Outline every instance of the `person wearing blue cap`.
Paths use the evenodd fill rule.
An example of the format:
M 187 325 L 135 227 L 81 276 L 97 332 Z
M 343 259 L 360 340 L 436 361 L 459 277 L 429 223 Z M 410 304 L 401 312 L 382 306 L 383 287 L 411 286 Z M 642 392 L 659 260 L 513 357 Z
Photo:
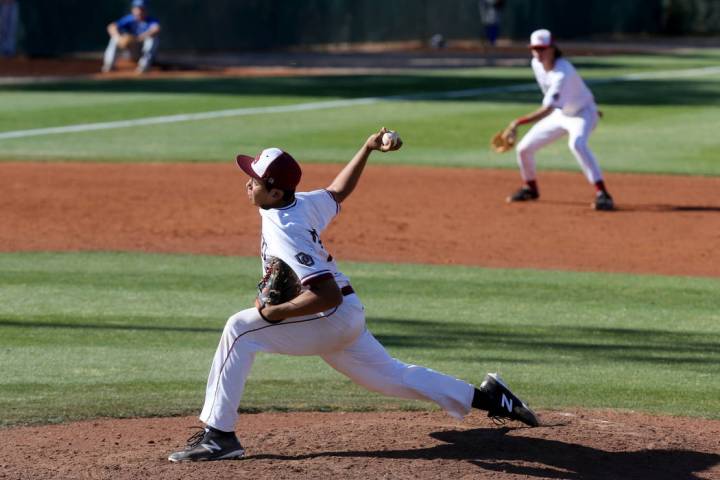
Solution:
M 150 68 L 158 50 L 160 26 L 158 19 L 147 14 L 148 2 L 144 0 L 133 0 L 131 4 L 131 12 L 106 27 L 110 38 L 108 45 L 105 51 L 102 72 L 106 73 L 113 70 L 117 56 L 118 50 L 129 50 L 133 58 L 137 63 L 137 73 L 147 72 Z

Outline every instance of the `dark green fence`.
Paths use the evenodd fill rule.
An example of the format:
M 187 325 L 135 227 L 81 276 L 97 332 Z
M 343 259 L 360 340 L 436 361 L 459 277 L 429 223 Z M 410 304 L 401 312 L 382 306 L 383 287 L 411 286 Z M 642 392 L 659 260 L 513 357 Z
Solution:
M 449 39 L 480 39 L 481 25 L 477 0 L 152 0 L 151 12 L 161 19 L 163 50 L 259 50 L 311 44 L 425 40 L 437 32 Z M 550 28 L 558 38 L 567 39 L 609 34 L 665 34 L 709 33 L 720 31 L 720 0 L 507 0 L 502 17 L 501 37 L 525 38 L 534 28 Z M 106 42 L 105 25 L 130 10 L 128 0 L 20 0 L 23 35 L 20 48 L 32 55 L 55 55 L 69 52 L 101 50 Z

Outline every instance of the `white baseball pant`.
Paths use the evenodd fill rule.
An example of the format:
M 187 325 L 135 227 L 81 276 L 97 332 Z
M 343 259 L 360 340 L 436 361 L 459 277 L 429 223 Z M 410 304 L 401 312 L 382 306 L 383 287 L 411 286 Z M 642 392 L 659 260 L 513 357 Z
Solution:
M 355 294 L 344 297 L 343 303 L 335 309 L 318 315 L 292 318 L 276 324 L 269 324 L 262 319 L 255 308 L 247 309 L 235 314 L 228 319 L 218 346 L 209 375 L 204 406 L 199 418 L 206 424 L 223 431 L 234 431 L 238 415 L 238 410 L 247 377 L 257 352 L 264 352 L 294 355 L 319 355 L 332 367 L 366 389 L 401 398 L 433 401 L 459 420 L 470 412 L 475 387 L 463 381 L 421 366 L 406 364 L 392 357 L 365 327 L 364 307 Z
M 568 133 L 568 146 L 575 157 L 588 181 L 593 184 L 603 179 L 602 173 L 595 157 L 588 146 L 589 135 L 597 125 L 598 113 L 595 104 L 586 107 L 574 116 L 565 115 L 561 109 L 555 109 L 552 113 L 535 124 L 525 135 L 516 147 L 518 164 L 524 181 L 536 180 L 536 167 L 535 154 L 539 149 Z
M 159 40 L 158 36 L 147 37 L 142 43 L 142 46 L 136 45 L 130 49 L 133 60 L 138 62 L 138 70 L 145 73 L 151 66 L 156 56 L 159 45 Z M 109 41 L 104 54 L 103 71 L 110 71 L 114 66 L 117 58 L 118 50 L 118 41 L 112 36 Z

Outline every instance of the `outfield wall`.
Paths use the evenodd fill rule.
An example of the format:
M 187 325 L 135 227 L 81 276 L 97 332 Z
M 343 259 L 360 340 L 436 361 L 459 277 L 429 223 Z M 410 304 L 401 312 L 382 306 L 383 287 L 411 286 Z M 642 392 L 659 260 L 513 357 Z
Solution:
M 152 0 L 152 10 L 161 20 L 163 26 L 162 47 L 171 50 L 259 50 L 311 44 L 427 40 L 437 32 L 449 39 L 481 39 L 482 29 L 477 0 Z M 704 33 L 720 31 L 720 2 L 709 0 L 507 0 L 502 19 L 501 37 L 524 38 L 535 28 L 546 27 L 553 30 L 558 38 L 567 39 L 612 34 Z M 128 11 L 129 0 L 24 0 L 20 2 L 22 27 L 21 50 L 32 55 L 53 55 L 71 52 L 101 50 L 107 39 L 104 26 Z

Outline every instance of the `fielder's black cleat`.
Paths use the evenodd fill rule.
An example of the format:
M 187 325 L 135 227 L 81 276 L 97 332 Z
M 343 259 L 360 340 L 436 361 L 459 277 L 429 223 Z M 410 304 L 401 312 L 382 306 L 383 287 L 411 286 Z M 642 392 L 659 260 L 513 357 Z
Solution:
M 518 397 L 513 394 L 497 373 L 488 373 L 479 388 L 489 399 L 491 405 L 487 416 L 502 423 L 502 419 L 509 419 L 522 422 L 532 427 L 539 427 L 539 422 L 534 412 L 523 402 Z
M 596 199 L 592 204 L 592 208 L 596 210 L 603 211 L 610 211 L 614 210 L 614 202 L 612 198 L 606 191 L 601 191 L 596 194 Z
M 536 200 L 539 198 L 539 194 L 538 190 L 531 188 L 527 186 L 524 186 L 521 188 L 506 199 L 507 203 L 518 202 Z
M 234 433 L 224 435 L 220 433 L 214 432 L 207 428 L 204 428 L 197 432 L 188 439 L 186 449 L 171 454 L 167 459 L 172 462 L 193 461 L 210 461 L 217 460 L 238 459 L 244 457 L 244 450 Z

